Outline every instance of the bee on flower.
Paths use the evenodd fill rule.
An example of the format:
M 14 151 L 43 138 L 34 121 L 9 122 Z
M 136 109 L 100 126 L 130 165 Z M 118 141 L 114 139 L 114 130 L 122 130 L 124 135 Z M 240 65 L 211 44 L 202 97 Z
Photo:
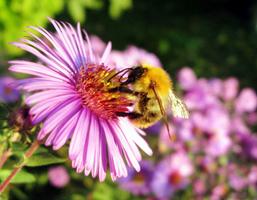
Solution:
M 145 133 L 133 125 L 127 118 L 116 116 L 120 112 L 128 112 L 133 103 L 123 92 L 110 93 L 108 88 L 115 87 L 119 82 L 119 76 L 113 79 L 111 83 L 107 81 L 112 75 L 116 73 L 115 69 L 105 64 L 111 51 L 111 43 L 109 42 L 103 53 L 100 57 L 94 53 L 92 45 L 87 34 L 78 24 L 76 28 L 67 23 L 59 22 L 49 19 L 57 32 L 54 34 L 40 27 L 29 27 L 33 30 L 41 34 L 42 37 L 38 37 L 34 33 L 30 33 L 32 39 L 21 39 L 21 41 L 12 43 L 16 46 L 34 55 L 39 60 L 37 62 L 22 60 L 16 60 L 10 61 L 11 65 L 9 69 L 14 72 L 28 74 L 33 76 L 22 80 L 19 80 L 17 84 L 20 89 L 28 93 L 25 100 L 26 104 L 31 105 L 30 113 L 33 125 L 42 123 L 42 127 L 38 134 L 37 139 L 44 140 L 45 145 L 52 146 L 55 151 L 60 148 L 70 139 L 69 152 L 69 157 L 72 162 L 72 166 L 78 173 L 83 172 L 86 176 L 91 173 L 93 177 L 98 176 L 100 181 L 104 180 L 109 167 L 112 180 L 116 180 L 117 177 L 127 177 L 127 165 L 134 167 L 136 171 L 140 170 L 139 162 L 141 159 L 141 154 L 138 147 L 142 149 L 146 154 L 151 155 L 152 151 L 141 135 Z

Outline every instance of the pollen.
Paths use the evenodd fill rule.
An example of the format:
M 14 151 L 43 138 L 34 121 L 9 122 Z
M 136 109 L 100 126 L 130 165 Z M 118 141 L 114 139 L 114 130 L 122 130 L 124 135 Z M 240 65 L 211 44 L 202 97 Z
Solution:
M 109 90 L 119 84 L 119 76 L 115 77 L 110 80 L 109 81 L 110 77 L 114 75 L 116 71 L 107 67 L 103 65 L 88 65 L 86 68 L 82 67 L 79 74 L 77 81 L 76 88 L 81 97 L 82 101 L 84 107 L 89 109 L 93 112 L 98 116 L 105 119 L 112 120 L 117 119 L 117 112 L 128 112 L 128 108 L 134 103 L 128 99 L 124 93 L 116 92 L 110 92 Z

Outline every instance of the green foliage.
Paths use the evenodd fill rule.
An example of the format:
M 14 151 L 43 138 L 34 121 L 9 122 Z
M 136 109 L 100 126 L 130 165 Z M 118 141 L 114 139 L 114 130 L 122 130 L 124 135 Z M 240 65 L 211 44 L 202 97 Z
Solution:
M 8 56 L 12 56 L 21 54 L 23 52 L 21 50 L 11 45 L 10 46 L 10 42 L 16 41 L 20 38 L 28 35 L 25 33 L 26 27 L 34 25 L 39 26 L 45 27 L 48 23 L 47 17 L 53 17 L 62 11 L 66 5 L 70 16 L 76 22 L 85 22 L 87 10 L 96 10 L 103 9 L 104 4 L 104 0 L 42 0 L 38 1 L 30 0 L 1 0 L 0 3 L 0 47 L 1 45 L 0 54 L 0 60 L 2 55 Z M 132 7 L 132 0 L 110 0 L 109 9 L 109 13 L 112 18 L 116 19 L 120 17 L 122 13 Z
M 103 4 L 102 0 L 69 0 L 71 1 L 67 1 L 68 7 L 69 12 L 74 21 L 82 22 L 83 23 L 85 21 L 86 17 L 86 9 L 91 9 L 98 10 L 102 8 Z
M 129 192 L 119 189 L 114 183 L 106 181 L 102 183 L 97 183 L 95 187 L 93 192 L 93 196 L 92 196 L 94 200 L 128 200 L 130 199 L 139 200 L 141 199 L 137 197 L 133 197 L 133 199 L 131 195 Z
M 53 164 L 62 163 L 66 161 L 66 159 L 61 158 L 54 155 L 48 152 L 40 152 L 42 153 L 37 153 L 30 157 L 26 164 L 26 166 L 31 167 L 36 167 L 48 165 Z
M 45 26 L 47 22 L 47 16 L 53 16 L 57 13 L 60 12 L 63 7 L 63 0 L 53 0 L 55 1 L 47 0 L 42 0 L 38 1 L 30 0 L 0 0 L 0 11 L 1 9 L 0 16 L 0 46 L 5 48 L 8 54 L 18 54 L 21 52 L 16 48 L 12 47 L 9 43 L 14 41 L 21 37 L 24 33 L 25 27 L 33 25 L 41 26 Z M 0 53 L 4 53 L 4 49 L 1 48 Z
M 123 12 L 132 8 L 132 0 L 110 0 L 109 12 L 110 16 L 114 19 L 118 19 L 121 16 L 122 12 Z
M 11 181 L 11 183 L 18 184 L 32 183 L 36 181 L 36 179 L 34 175 L 28 172 L 23 169 L 23 170 L 20 171 Z M 11 172 L 11 170 L 7 169 L 1 169 L 0 172 L 0 180 L 1 182 L 7 178 Z

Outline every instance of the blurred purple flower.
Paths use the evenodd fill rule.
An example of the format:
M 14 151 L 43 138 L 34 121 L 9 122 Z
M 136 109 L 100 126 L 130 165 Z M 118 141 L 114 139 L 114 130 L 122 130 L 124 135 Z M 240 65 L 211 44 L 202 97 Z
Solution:
M 152 181 L 151 186 L 152 190 L 156 196 L 156 197 L 161 199 L 168 198 L 177 190 L 185 188 L 189 181 L 188 179 L 189 177 L 193 172 L 193 168 L 192 164 L 190 160 L 185 153 L 181 152 L 177 152 L 166 158 L 158 164 L 155 170 Z
M 56 167 L 51 167 L 48 171 L 48 177 L 51 184 L 52 185 L 55 187 L 60 188 L 64 187 L 69 183 L 70 179 L 69 175 L 66 169 L 62 166 L 54 166 Z
M 250 133 L 250 129 L 249 128 L 242 118 L 241 116 L 237 115 L 233 116 L 235 117 L 231 117 L 231 122 L 230 126 L 231 132 L 232 132 L 238 135 L 247 134 L 245 133 Z
M 118 69 L 122 69 L 126 67 L 129 67 L 125 56 L 123 52 L 115 50 L 113 50 L 110 54 L 109 59 L 107 61 L 107 65 L 111 66 L 115 66 Z
M 205 149 L 206 153 L 212 156 L 218 156 L 225 155 L 231 147 L 232 143 L 231 139 L 227 135 L 221 134 L 216 134 L 212 136 L 211 137 L 206 145 Z
M 106 93 L 107 85 L 104 80 L 115 70 L 107 67 L 104 64 L 111 50 L 111 43 L 108 44 L 101 58 L 93 53 L 92 46 L 87 34 L 81 30 L 79 23 L 76 29 L 67 23 L 59 22 L 49 19 L 58 33 L 53 34 L 40 27 L 30 27 L 34 30 L 40 33 L 44 39 L 38 37 L 32 33 L 31 34 L 34 40 L 23 39 L 19 42 L 12 43 L 16 46 L 34 55 L 39 59 L 40 63 L 21 60 L 10 61 L 11 65 L 10 70 L 35 76 L 36 77 L 19 80 L 19 87 L 31 94 L 26 99 L 26 103 L 32 106 L 30 112 L 33 116 L 32 123 L 37 124 L 43 122 L 43 126 L 38 134 L 38 139 L 41 140 L 46 137 L 44 144 L 48 146 L 52 145 L 55 150 L 60 149 L 70 138 L 69 157 L 72 162 L 72 167 L 76 168 L 77 172 L 84 172 L 85 176 L 90 174 L 94 177 L 98 176 L 100 181 L 105 180 L 108 165 L 110 168 L 111 179 L 115 181 L 117 177 L 123 177 L 127 176 L 127 170 L 124 159 L 139 172 L 140 168 L 139 163 L 141 156 L 138 146 L 150 155 L 152 152 L 148 145 L 141 136 L 144 132 L 132 125 L 128 119 L 117 117 L 116 113 L 122 111 L 128 111 L 131 102 L 122 93 L 112 94 Z
M 247 178 L 248 180 L 248 184 L 253 186 L 257 188 L 257 166 L 256 165 L 252 167 L 251 168 Z
M 235 104 L 235 108 L 238 113 L 249 112 L 254 112 L 256 110 L 257 104 L 257 98 L 256 94 L 254 90 L 249 88 L 246 88 L 242 90 L 237 98 L 236 97 Z
M 163 125 L 164 124 L 160 121 L 156 123 L 145 130 L 147 133 L 154 134 L 159 134 L 161 129 Z
M 204 194 L 207 188 L 206 189 L 206 185 L 205 182 L 200 179 L 196 179 L 198 180 L 194 181 L 193 185 L 193 189 L 195 194 L 200 195 Z
M 101 55 L 103 54 L 107 44 L 103 41 L 97 36 L 95 35 L 91 35 L 90 38 L 90 40 L 92 44 L 92 48 L 95 54 L 97 55 Z
M 241 144 L 243 149 L 244 155 L 255 160 L 257 160 L 257 135 L 255 134 L 247 133 L 249 134 L 242 134 L 241 137 Z
M 191 113 L 190 118 L 188 121 L 190 120 L 192 123 L 193 127 L 199 130 L 204 130 L 206 125 L 205 119 L 206 119 L 203 112 L 195 111 Z
M 153 171 L 154 173 L 154 168 L 153 164 L 149 161 L 142 161 L 140 162 L 141 170 L 140 172 L 136 172 L 134 169 L 130 168 L 129 168 L 127 177 L 118 179 L 119 184 L 121 187 L 122 188 L 136 195 L 145 195 L 150 194 L 151 190 L 150 189 L 150 183 L 152 179 Z
M 220 79 L 216 78 L 212 78 L 214 79 L 210 79 L 208 82 L 210 90 L 212 94 L 219 97 L 222 96 L 223 92 L 223 83 Z
M 241 176 L 237 174 L 235 173 L 237 172 L 231 172 L 230 170 L 229 179 L 229 184 L 234 190 L 239 191 L 243 190 L 243 187 L 244 189 L 247 185 L 247 181 L 246 178 Z
M 160 61 L 156 55 L 152 53 L 148 52 L 143 49 L 130 45 L 126 50 L 122 51 L 112 51 L 110 54 L 107 64 L 114 66 L 119 69 L 121 68 L 130 67 L 138 65 L 147 64 L 157 67 L 161 67 L 162 66 Z
M 193 119 L 189 120 L 183 120 L 180 124 L 176 126 L 176 131 L 175 129 L 174 133 L 181 141 L 186 142 L 192 140 L 194 137 L 194 132 Z
M 247 118 L 247 122 L 251 125 L 255 125 L 257 122 L 257 113 L 256 112 L 252 113 L 252 112 L 248 114 Z
M 151 66 L 161 67 L 162 65 L 160 61 L 156 55 L 152 53 L 148 52 L 145 50 L 132 45 L 131 45 L 125 50 L 124 54 L 125 53 L 128 59 L 129 65 L 130 66 L 138 65 L 142 64 L 153 65 Z
M 237 79 L 233 77 L 226 79 L 223 83 L 223 94 L 222 96 L 226 101 L 234 99 L 237 95 L 238 93 L 239 83 Z
M 178 73 L 177 78 L 180 85 L 182 89 L 187 90 L 191 89 L 194 85 L 196 83 L 197 79 L 195 75 L 193 70 L 191 68 L 187 67 L 183 67 Z
M 175 142 L 171 140 L 166 125 L 162 124 L 159 134 L 159 145 L 158 143 L 159 151 L 162 153 L 164 153 L 169 151 L 171 147 L 173 148 L 177 148 L 174 146 L 179 145 L 181 145 L 181 143 L 173 143 Z M 169 128 L 170 134 L 175 134 L 176 139 L 178 135 L 179 134 L 177 134 L 174 126 L 170 123 L 168 124 Z
M 227 190 L 226 186 L 224 184 L 220 184 L 213 188 L 212 193 L 210 199 L 211 200 L 219 200 L 224 199 L 225 193 L 226 195 Z
M 7 77 L 0 77 L 0 102 L 8 103 L 17 101 L 19 99 L 20 95 L 18 91 L 15 87 L 15 82 L 17 81 L 13 78 L 9 77 L 5 76 Z
M 212 94 L 209 87 L 208 81 L 205 79 L 198 79 L 191 89 L 185 94 L 184 99 L 185 102 L 187 106 L 190 110 L 203 110 L 209 107 L 214 106 L 218 106 L 221 104 L 217 97 Z
M 221 107 L 211 107 L 205 111 L 205 126 L 204 130 L 208 133 L 212 135 L 215 134 L 222 135 L 226 135 L 229 133 L 230 129 L 230 120 L 229 115 L 226 109 Z

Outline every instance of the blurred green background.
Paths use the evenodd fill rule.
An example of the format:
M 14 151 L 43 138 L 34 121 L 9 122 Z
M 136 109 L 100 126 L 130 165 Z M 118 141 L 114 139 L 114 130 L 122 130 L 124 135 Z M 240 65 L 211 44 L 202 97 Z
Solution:
M 46 16 L 49 16 L 59 20 L 64 20 L 74 24 L 79 20 L 89 33 L 98 35 L 105 41 L 111 40 L 115 49 L 123 49 L 130 44 L 134 44 L 156 54 L 160 59 L 173 78 L 176 71 L 183 66 L 191 66 L 196 72 L 198 76 L 203 76 L 208 77 L 215 76 L 222 77 L 235 76 L 240 79 L 242 86 L 250 86 L 256 88 L 255 82 L 257 71 L 257 2 L 253 0 L 236 1 L 228 0 L 200 0 L 190 1 L 182 0 L 178 1 L 162 0 L 143 0 L 139 1 L 127 0 L 54 0 L 56 1 L 46 0 L 37 1 L 31 0 L 0 0 L 0 59 L 1 71 L 4 71 L 7 67 L 6 61 L 11 58 L 20 56 L 22 53 L 8 43 L 26 35 L 26 26 L 33 25 L 39 25 L 47 27 L 48 23 Z

